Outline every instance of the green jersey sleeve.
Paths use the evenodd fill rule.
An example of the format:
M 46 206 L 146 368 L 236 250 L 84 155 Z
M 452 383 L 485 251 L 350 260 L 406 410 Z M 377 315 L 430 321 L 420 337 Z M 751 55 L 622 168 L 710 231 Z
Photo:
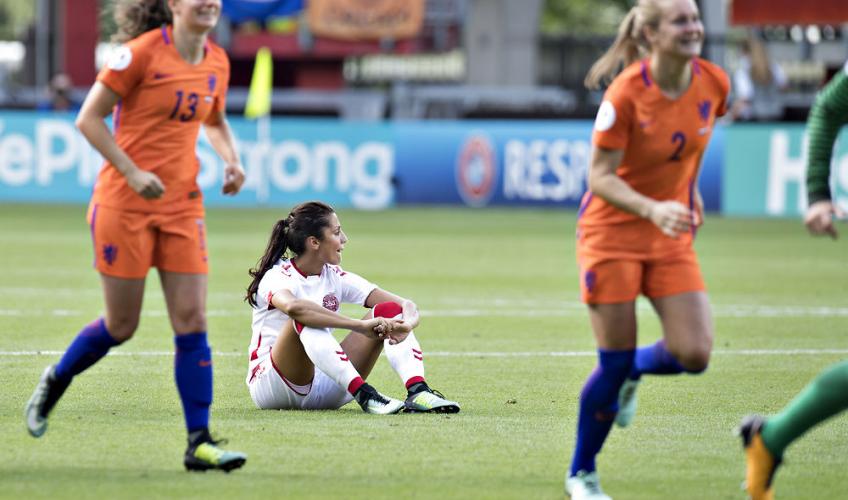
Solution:
M 830 169 L 834 144 L 842 126 L 848 123 L 848 69 L 847 62 L 844 70 L 839 72 L 824 88 L 818 95 L 808 118 L 807 129 L 809 140 L 806 181 L 809 204 L 824 200 L 831 200 L 831 194 L 829 185 Z

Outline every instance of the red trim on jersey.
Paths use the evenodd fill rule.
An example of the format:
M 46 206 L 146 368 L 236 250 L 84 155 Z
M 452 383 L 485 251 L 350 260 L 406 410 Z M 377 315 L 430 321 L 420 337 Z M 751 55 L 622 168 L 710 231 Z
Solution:
M 258 350 L 261 345 L 262 336 L 260 333 L 258 340 L 257 346 L 252 352 L 250 356 L 250 361 L 256 360 L 258 357 Z
M 295 270 L 305 278 L 306 278 L 309 276 L 306 274 L 298 268 L 294 261 L 295 260 L 290 260 L 290 262 Z
M 272 303 L 272 301 L 274 293 L 271 291 L 269 291 L 266 298 L 268 303 L 268 307 L 267 310 L 271 310 L 276 308 L 275 307 Z
M 366 383 L 361 376 L 357 376 L 350 382 L 347 389 L 350 394 L 354 395 L 359 388 Z
M 407 380 L 405 384 L 406 388 L 408 389 L 413 385 L 417 383 L 423 382 L 425 381 L 424 377 L 420 376 L 414 376 Z
M 302 331 L 304 327 L 304 325 L 292 319 L 293 324 L 297 334 L 300 334 Z
M 256 376 L 258 371 L 260 370 L 262 366 L 261 364 L 257 364 L 251 371 L 251 373 L 250 377 L 248 381 L 248 384 L 252 383 Z
M 373 310 L 373 316 L 376 317 L 393 318 L 398 315 L 402 314 L 402 309 L 401 305 L 395 302 L 384 302 L 376 305 Z
M 292 391 L 301 396 L 307 396 L 311 390 L 312 381 L 310 381 L 310 389 L 305 393 L 298 392 L 294 385 L 286 379 L 275 364 L 272 356 L 269 356 L 270 361 L 275 371 L 281 379 Z

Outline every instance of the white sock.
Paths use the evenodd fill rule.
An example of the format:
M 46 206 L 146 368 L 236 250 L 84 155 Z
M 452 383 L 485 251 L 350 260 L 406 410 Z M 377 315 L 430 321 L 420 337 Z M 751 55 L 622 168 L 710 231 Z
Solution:
M 404 384 L 414 377 L 424 378 L 424 373 L 423 354 L 419 343 L 413 332 L 410 333 L 403 342 L 393 345 L 386 341 L 384 343 L 384 349 L 387 357 L 392 368 L 400 377 Z
M 349 360 L 348 356 L 329 330 L 306 327 L 303 327 L 299 337 L 308 356 L 315 366 L 335 381 L 342 387 L 349 391 L 350 383 L 355 379 L 360 378 L 360 375 Z

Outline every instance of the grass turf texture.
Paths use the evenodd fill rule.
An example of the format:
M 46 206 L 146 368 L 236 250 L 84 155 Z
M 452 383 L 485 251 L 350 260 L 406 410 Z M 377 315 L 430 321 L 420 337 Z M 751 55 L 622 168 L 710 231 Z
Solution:
M 213 432 L 230 439 L 230 447 L 249 454 L 247 465 L 233 474 L 183 472 L 184 433 L 181 409 L 173 381 L 171 355 L 173 343 L 156 274 L 150 273 L 141 326 L 134 339 L 76 379 L 54 412 L 46 436 L 36 441 L 25 432 L 21 411 L 44 366 L 60 356 L 32 351 L 63 351 L 81 326 L 102 313 L 102 302 L 83 207 L 9 206 L 0 207 L 0 305 L 0 378 L 0 426 L 8 454 L 0 466 L 0 498 L 161 497 L 228 498 L 284 497 L 347 498 L 560 498 L 573 444 L 579 390 L 595 362 L 587 317 L 578 299 L 573 213 L 537 210 L 406 209 L 375 213 L 341 211 L 341 222 L 349 237 L 342 265 L 390 290 L 414 299 L 424 313 L 419 330 L 431 385 L 462 404 L 460 415 L 367 416 L 353 404 L 334 412 L 284 412 L 255 410 L 244 385 L 251 314 L 242 300 L 247 268 L 255 264 L 280 210 L 210 210 L 207 217 L 210 249 L 209 330 L 215 356 L 215 400 L 212 416 Z M 743 453 L 731 431 L 746 412 L 776 412 L 825 366 L 842 358 L 844 354 L 745 354 L 746 350 L 847 349 L 848 249 L 844 239 L 834 242 L 808 238 L 799 221 L 711 219 L 701 231 L 697 245 L 715 312 L 717 353 L 704 376 L 648 377 L 640 389 L 639 410 L 631 429 L 614 430 L 598 460 L 603 487 L 613 498 L 638 499 L 681 498 L 742 498 Z M 781 499 L 848 497 L 844 476 L 848 461 L 848 418 L 841 416 L 816 429 L 789 449 L 776 483 Z M 401 397 L 404 389 L 383 357 L 369 381 L 388 394 Z M 660 326 L 646 302 L 640 303 L 640 344 L 657 340 Z M 487 356 L 493 353 L 541 353 L 537 355 Z M 362 309 L 345 307 L 346 313 L 360 315 Z

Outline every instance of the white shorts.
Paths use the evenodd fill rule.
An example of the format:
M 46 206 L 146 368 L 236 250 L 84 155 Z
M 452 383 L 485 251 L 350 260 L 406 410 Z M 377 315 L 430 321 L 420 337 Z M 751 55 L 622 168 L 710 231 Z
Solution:
M 271 361 L 271 356 L 267 355 L 252 371 L 255 375 L 247 385 L 251 396 L 256 406 L 261 409 L 293 409 L 314 410 L 337 409 L 350 402 L 353 398 L 348 391 L 316 367 L 313 380 L 311 386 L 296 386 L 284 378 L 277 370 Z

